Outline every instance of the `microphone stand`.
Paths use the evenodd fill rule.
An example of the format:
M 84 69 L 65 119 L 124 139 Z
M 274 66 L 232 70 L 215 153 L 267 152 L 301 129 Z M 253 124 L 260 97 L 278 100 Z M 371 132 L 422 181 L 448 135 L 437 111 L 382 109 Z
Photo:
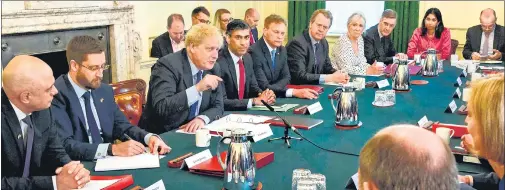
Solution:
M 280 137 L 274 138 L 269 139 L 268 142 L 274 141 L 277 140 L 284 140 L 285 144 L 287 144 L 288 148 L 291 148 L 290 141 L 290 140 L 295 139 L 293 140 L 298 140 L 302 141 L 304 139 L 300 138 L 294 137 L 289 136 L 289 129 L 291 128 L 295 133 L 299 134 L 296 128 L 295 128 L 291 125 L 276 112 L 275 112 L 274 108 L 269 105 L 263 100 L 260 101 L 271 111 L 275 113 L 278 117 L 278 118 L 282 120 L 285 126 L 284 129 L 284 136 Z

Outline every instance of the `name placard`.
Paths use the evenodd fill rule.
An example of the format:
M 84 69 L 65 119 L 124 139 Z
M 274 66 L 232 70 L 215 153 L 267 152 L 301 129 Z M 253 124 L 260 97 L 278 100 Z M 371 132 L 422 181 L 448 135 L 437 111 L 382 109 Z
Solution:
M 191 168 L 199 164 L 212 158 L 212 157 L 211 153 L 209 149 L 207 149 L 203 151 L 185 159 L 183 165 L 182 163 L 181 169 L 187 168 Z
M 462 82 L 460 77 L 458 77 L 455 84 L 453 85 L 456 87 L 457 87 L 461 86 Z
M 462 96 L 460 95 L 462 95 L 460 89 L 458 88 L 460 87 L 456 88 L 454 95 L 453 93 L 453 98 L 458 98 L 459 100 Z
M 425 128 L 424 127 L 429 120 L 428 119 L 426 115 L 422 117 L 418 122 L 419 127 Z
M 376 82 L 379 89 L 385 87 L 389 86 L 389 83 L 387 79 L 383 79 L 385 80 L 381 80 Z
M 155 183 L 144 189 L 147 190 L 164 190 L 166 189 L 164 184 L 163 181 L 164 180 L 160 180 Z
M 260 124 L 255 127 L 255 131 L 253 137 L 253 141 L 256 142 L 257 142 L 263 139 L 273 135 L 273 133 L 269 124 Z
M 468 75 L 467 70 L 466 68 L 464 69 L 463 70 L 460 76 L 461 77 L 467 77 L 467 73 Z
M 314 114 L 322 110 L 323 109 L 321 104 L 319 103 L 321 102 L 317 102 L 313 104 L 312 104 L 308 106 L 307 105 L 307 110 L 310 115 Z
M 452 100 L 449 104 L 445 111 L 445 113 L 454 113 L 457 108 L 457 106 L 454 100 Z

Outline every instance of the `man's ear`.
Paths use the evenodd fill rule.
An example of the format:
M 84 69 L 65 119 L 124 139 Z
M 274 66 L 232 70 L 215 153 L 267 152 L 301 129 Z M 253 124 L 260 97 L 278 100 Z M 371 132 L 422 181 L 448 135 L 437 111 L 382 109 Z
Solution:
M 376 185 L 372 182 L 370 182 L 366 181 L 368 182 L 363 182 L 363 190 L 379 190 Z
M 78 63 L 74 60 L 70 60 L 69 66 L 69 70 L 72 71 L 76 72 L 78 69 Z

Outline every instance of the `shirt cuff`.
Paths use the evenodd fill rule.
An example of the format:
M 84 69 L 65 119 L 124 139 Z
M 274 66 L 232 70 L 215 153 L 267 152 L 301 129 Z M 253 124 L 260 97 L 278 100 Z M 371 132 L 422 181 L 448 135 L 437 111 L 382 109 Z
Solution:
M 293 89 L 287 89 L 285 95 L 288 99 L 289 98 L 293 97 Z
M 144 141 L 146 145 L 149 145 L 149 141 L 150 137 L 154 135 L 153 133 L 149 133 L 144 137 Z
M 322 75 L 322 73 L 319 78 L 319 84 L 324 84 L 325 83 L 325 79 L 326 75 Z
M 469 175 L 467 175 L 467 176 L 469 180 L 469 185 L 473 187 L 474 183 L 473 176 Z
M 96 152 L 95 155 L 94 159 L 97 159 L 104 158 L 108 155 L 107 154 L 108 147 L 110 143 L 102 143 L 100 144 L 99 144 Z
M 247 106 L 247 110 L 248 109 L 252 108 L 253 99 L 249 99 Z
M 395 62 L 397 58 L 395 57 L 397 56 L 393 56 L 392 58 L 394 63 L 394 60 Z
M 57 190 L 56 178 L 55 174 L 53 177 L 52 175 L 52 179 L 53 189 L 56 190 Z
M 197 117 L 203 120 L 204 120 L 205 125 L 206 124 L 209 124 L 210 120 L 206 115 L 198 115 Z
M 188 107 L 189 107 L 200 99 L 201 95 L 202 94 L 198 92 L 195 85 L 193 85 L 193 86 L 187 89 L 186 90 L 187 99 Z

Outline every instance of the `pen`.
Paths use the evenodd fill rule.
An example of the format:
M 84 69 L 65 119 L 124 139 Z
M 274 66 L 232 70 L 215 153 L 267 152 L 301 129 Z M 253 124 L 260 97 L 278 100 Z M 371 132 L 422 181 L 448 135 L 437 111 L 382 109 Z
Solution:
M 130 136 L 125 133 L 124 132 L 124 136 L 129 140 L 133 140 Z M 144 152 L 147 153 L 147 151 L 144 147 Z

